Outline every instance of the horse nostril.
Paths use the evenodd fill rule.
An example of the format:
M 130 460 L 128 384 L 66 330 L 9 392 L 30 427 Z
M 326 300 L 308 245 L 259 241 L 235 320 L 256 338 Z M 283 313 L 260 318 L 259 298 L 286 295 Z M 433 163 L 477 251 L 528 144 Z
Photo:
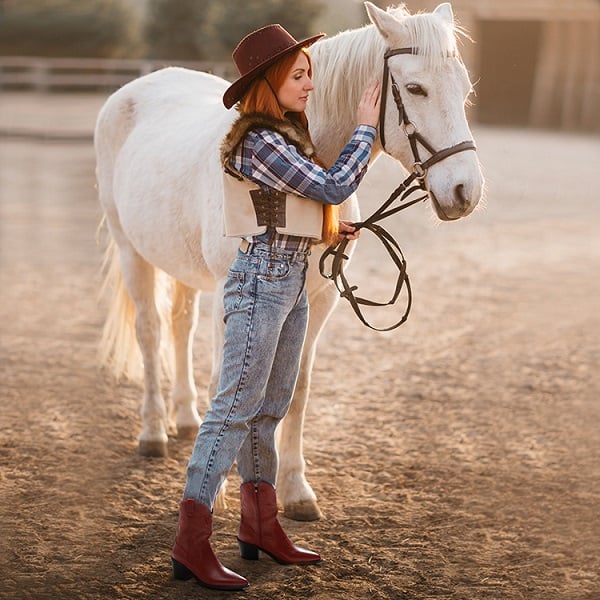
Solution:
M 465 195 L 464 184 L 458 184 L 454 189 L 454 193 L 455 203 L 462 209 L 466 208 L 468 204 L 468 200 Z

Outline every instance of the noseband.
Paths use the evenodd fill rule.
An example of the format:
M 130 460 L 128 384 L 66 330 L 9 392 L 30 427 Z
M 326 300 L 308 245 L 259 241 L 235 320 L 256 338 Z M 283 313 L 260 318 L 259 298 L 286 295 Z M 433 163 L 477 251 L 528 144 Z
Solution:
M 388 58 L 403 54 L 418 55 L 418 49 L 410 47 L 395 49 L 389 49 L 384 55 L 379 131 L 382 148 L 386 151 L 385 132 L 385 120 L 388 80 L 391 80 L 392 95 L 397 108 L 399 117 L 398 124 L 403 130 L 409 141 L 414 161 L 411 173 L 379 208 L 365 220 L 352 225 L 357 229 L 367 229 L 374 233 L 383 245 L 396 266 L 398 274 L 394 291 L 388 302 L 377 302 L 354 295 L 358 287 L 350 285 L 344 273 L 344 261 L 350 258 L 344 252 L 350 240 L 346 236 L 338 245 L 328 247 L 321 257 L 319 266 L 321 275 L 334 282 L 341 296 L 349 301 L 355 313 L 364 325 L 378 331 L 388 331 L 397 328 L 407 320 L 412 304 L 412 293 L 404 256 L 400 247 L 392 235 L 377 222 L 428 198 L 429 194 L 425 181 L 428 169 L 433 165 L 452 155 L 468 150 L 476 150 L 475 143 L 471 140 L 461 142 L 438 151 L 418 132 L 417 128 L 407 115 L 398 86 L 388 67 Z M 403 315 L 399 321 L 392 325 L 384 328 L 373 327 L 363 316 L 360 306 L 389 306 L 396 303 L 404 286 L 407 293 L 407 304 Z M 424 161 L 420 160 L 419 145 L 423 146 L 431 155 Z M 424 192 L 418 198 L 403 202 L 415 192 Z M 330 272 L 325 272 L 325 263 L 331 257 Z M 403 204 L 390 208 L 398 196 Z

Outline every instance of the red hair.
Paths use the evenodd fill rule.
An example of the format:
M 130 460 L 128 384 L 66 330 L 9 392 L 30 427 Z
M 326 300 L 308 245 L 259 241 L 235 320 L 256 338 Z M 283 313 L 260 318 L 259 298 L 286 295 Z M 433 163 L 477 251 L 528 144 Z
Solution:
M 290 118 L 283 112 L 275 94 L 283 85 L 300 53 L 304 54 L 307 58 L 309 65 L 308 75 L 312 78 L 312 63 L 310 55 L 306 48 L 302 48 L 297 51 L 285 55 L 273 65 L 266 70 L 263 76 L 256 79 L 240 101 L 240 108 L 243 113 L 263 113 L 282 120 Z M 329 245 L 336 245 L 339 227 L 339 209 L 337 205 L 323 204 L 323 213 L 322 241 Z M 293 113 L 293 120 L 304 128 L 309 138 L 308 121 L 304 111 L 297 113 Z M 323 166 L 317 158 L 313 157 L 313 162 Z

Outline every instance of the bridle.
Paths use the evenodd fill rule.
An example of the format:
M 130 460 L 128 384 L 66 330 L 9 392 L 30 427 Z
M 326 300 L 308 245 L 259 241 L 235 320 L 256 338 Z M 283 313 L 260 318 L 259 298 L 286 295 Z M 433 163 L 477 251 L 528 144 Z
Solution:
M 389 70 L 388 59 L 394 56 L 403 54 L 418 55 L 418 49 L 410 47 L 395 49 L 390 49 L 384 55 L 384 66 L 382 82 L 381 104 L 379 130 L 381 142 L 384 150 L 386 145 L 385 140 L 385 120 L 388 80 L 391 80 L 392 88 L 392 95 L 399 114 L 398 124 L 402 127 L 409 141 L 414 159 L 413 170 L 416 179 L 422 182 L 422 189 L 426 191 L 424 181 L 428 168 L 454 154 L 468 150 L 477 150 L 473 140 L 464 141 L 449 147 L 436 151 L 423 135 L 419 133 L 416 126 L 410 120 L 406 112 L 400 93 L 399 87 Z M 418 147 L 420 143 L 431 155 L 425 162 L 421 160 Z
M 388 80 L 391 81 L 392 95 L 400 117 L 398 123 L 402 128 L 409 141 L 414 161 L 411 173 L 373 214 L 363 221 L 352 223 L 356 229 L 367 229 L 373 233 L 383 245 L 396 266 L 398 274 L 394 291 L 388 302 L 378 302 L 359 297 L 354 294 L 358 287 L 350 285 L 344 273 L 344 261 L 350 258 L 344 252 L 350 240 L 346 236 L 338 245 L 328 247 L 321 257 L 319 265 L 321 276 L 333 280 L 341 296 L 349 301 L 355 313 L 364 325 L 378 331 L 387 331 L 397 328 L 407 320 L 412 304 L 412 292 L 406 268 L 406 262 L 400 247 L 392 235 L 377 222 L 428 198 L 429 194 L 425 181 L 428 169 L 433 165 L 452 155 L 468 150 L 477 150 L 473 140 L 464 141 L 449 147 L 436 151 L 408 117 L 401 96 L 399 87 L 389 69 L 388 58 L 403 54 L 418 55 L 418 48 L 407 47 L 395 49 L 388 49 L 384 54 L 379 131 L 382 148 L 386 151 L 385 132 L 385 120 Z M 403 315 L 399 321 L 392 325 L 384 328 L 373 327 L 365 318 L 359 306 L 387 306 L 396 304 L 404 286 L 407 293 L 407 304 Z M 423 195 L 392 208 L 389 208 L 399 196 L 401 203 L 415 192 L 424 192 Z M 423 146 L 431 155 L 424 161 L 420 160 L 419 145 Z M 331 257 L 331 268 L 326 273 L 325 262 Z

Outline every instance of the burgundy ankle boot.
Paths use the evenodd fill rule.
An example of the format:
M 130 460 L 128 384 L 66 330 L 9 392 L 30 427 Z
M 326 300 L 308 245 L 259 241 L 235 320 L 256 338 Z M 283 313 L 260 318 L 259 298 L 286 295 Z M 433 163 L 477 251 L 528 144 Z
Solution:
M 231 591 L 240 590 L 248 586 L 249 581 L 223 566 L 216 557 L 210 545 L 209 540 L 212 530 L 212 515 L 207 506 L 192 499 L 186 499 L 181 502 L 177 533 L 172 555 L 173 573 L 175 579 L 187 580 L 194 576 L 198 582 L 206 587 L 213 589 Z
M 238 541 L 242 558 L 250 560 L 258 560 L 260 549 L 281 564 L 312 564 L 320 562 L 321 558 L 318 554 L 294 545 L 286 535 L 277 519 L 278 511 L 275 488 L 267 482 L 247 482 L 241 486 L 241 521 L 239 530 Z

